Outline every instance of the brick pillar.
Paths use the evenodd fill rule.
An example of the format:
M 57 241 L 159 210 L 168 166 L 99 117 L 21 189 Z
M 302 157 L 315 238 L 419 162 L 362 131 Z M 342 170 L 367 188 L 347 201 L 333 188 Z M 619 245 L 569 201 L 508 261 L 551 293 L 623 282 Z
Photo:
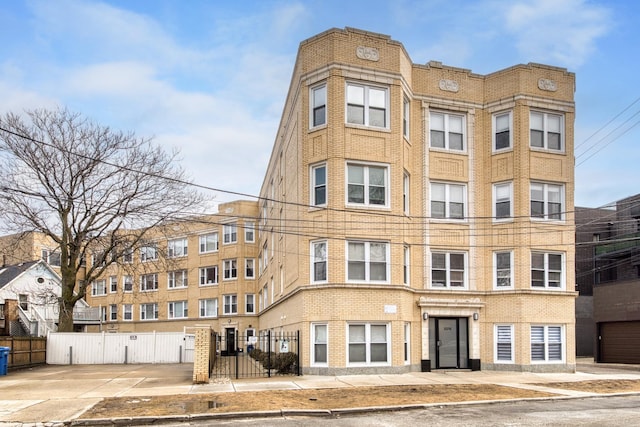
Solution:
M 211 353 L 210 349 L 212 344 L 211 339 L 211 327 L 208 325 L 197 325 L 195 333 L 194 354 L 193 383 L 197 384 L 202 383 L 208 383 L 210 379 L 210 363 Z

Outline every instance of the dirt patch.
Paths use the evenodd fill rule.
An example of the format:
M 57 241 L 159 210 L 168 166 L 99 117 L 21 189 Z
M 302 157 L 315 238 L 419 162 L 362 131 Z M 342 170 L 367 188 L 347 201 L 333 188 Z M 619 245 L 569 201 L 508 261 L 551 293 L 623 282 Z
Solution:
M 610 393 L 633 392 L 640 392 L 640 380 L 591 380 L 587 381 L 568 382 L 537 384 L 538 385 L 543 385 L 546 387 L 572 390 L 606 394 Z
M 464 384 L 448 385 L 433 385 L 392 386 L 302 390 L 286 390 L 255 392 L 238 392 L 160 396 L 132 398 L 108 398 L 100 402 L 83 414 L 81 418 L 178 415 L 202 413 L 238 412 L 289 409 L 329 409 L 451 402 L 515 399 L 553 396 L 554 394 L 495 385 Z

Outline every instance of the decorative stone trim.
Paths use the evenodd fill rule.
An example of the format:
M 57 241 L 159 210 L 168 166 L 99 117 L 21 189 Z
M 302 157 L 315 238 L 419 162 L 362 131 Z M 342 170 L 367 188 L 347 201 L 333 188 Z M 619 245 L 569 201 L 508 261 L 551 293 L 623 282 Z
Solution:
M 555 81 L 548 79 L 540 78 L 538 81 L 538 88 L 541 90 L 549 91 L 553 92 L 557 91 L 557 85 Z
M 361 59 L 372 61 L 376 62 L 379 61 L 379 53 L 377 49 L 376 48 L 360 46 L 356 48 L 356 56 Z
M 459 90 L 459 84 L 455 81 L 447 79 L 441 79 L 439 82 L 439 88 L 444 91 L 447 91 L 457 93 Z

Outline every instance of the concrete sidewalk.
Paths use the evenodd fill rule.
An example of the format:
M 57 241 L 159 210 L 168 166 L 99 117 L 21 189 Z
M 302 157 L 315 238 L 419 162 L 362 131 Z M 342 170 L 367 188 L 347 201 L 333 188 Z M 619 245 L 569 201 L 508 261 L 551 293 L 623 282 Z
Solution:
M 567 397 L 579 397 L 592 396 L 597 394 L 577 391 L 547 388 L 546 383 L 609 379 L 629 379 L 640 380 L 640 367 L 624 365 L 594 365 L 590 359 L 580 359 L 576 374 L 525 373 L 485 371 L 443 371 L 424 373 L 419 372 L 391 375 L 308 376 L 214 381 L 208 384 L 192 385 L 192 364 L 154 365 L 49 365 L 30 369 L 10 371 L 8 375 L 0 377 L 0 425 L 20 426 L 24 423 L 64 423 L 79 417 L 84 411 L 106 397 L 132 397 L 227 392 L 336 388 L 369 386 L 438 384 L 494 384 L 550 392 Z

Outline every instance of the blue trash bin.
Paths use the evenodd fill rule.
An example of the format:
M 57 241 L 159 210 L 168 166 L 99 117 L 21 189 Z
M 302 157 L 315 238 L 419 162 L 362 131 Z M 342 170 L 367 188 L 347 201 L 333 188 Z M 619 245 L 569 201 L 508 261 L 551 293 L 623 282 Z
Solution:
M 8 367 L 8 358 L 10 350 L 10 347 L 0 347 L 0 375 L 7 375 Z

